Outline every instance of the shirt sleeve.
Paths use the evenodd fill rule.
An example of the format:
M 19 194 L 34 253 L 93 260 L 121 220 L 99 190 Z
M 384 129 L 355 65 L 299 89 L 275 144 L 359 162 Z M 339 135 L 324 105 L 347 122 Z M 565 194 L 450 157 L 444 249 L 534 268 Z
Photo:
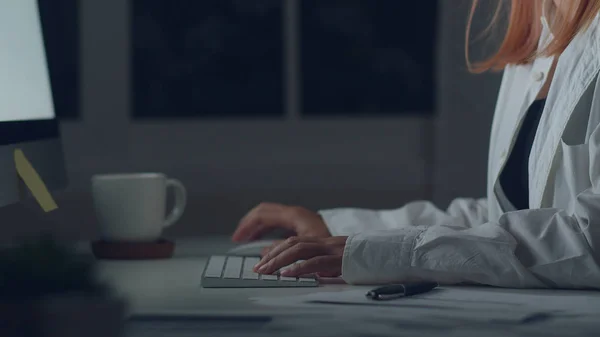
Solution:
M 590 187 L 573 196 L 571 212 L 556 208 L 522 210 L 504 213 L 495 221 L 488 221 L 478 226 L 465 226 L 463 220 L 450 219 L 446 222 L 437 221 L 431 226 L 424 225 L 400 228 L 378 228 L 349 236 L 343 257 L 342 276 L 347 282 L 353 284 L 399 282 L 409 279 L 423 279 L 447 284 L 456 283 L 473 283 L 512 288 L 562 288 L 569 289 L 600 288 L 600 252 L 596 247 L 600 241 L 600 133 L 597 127 L 588 141 L 589 167 L 580 171 L 579 179 L 590 179 Z
M 407 227 L 430 226 L 452 222 L 463 227 L 472 227 L 483 224 L 487 221 L 488 210 L 487 199 L 483 198 L 479 199 L 459 198 L 452 201 L 446 211 L 441 210 L 429 201 L 417 201 L 409 203 L 400 208 L 391 210 L 373 210 L 354 208 L 344 208 L 319 211 L 331 234 L 335 236 L 348 236 L 370 230 L 387 230 Z

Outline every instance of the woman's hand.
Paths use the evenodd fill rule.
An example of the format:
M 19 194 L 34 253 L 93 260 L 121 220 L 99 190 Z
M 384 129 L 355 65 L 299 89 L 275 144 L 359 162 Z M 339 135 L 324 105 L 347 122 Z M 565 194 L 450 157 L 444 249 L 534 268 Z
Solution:
M 301 207 L 288 206 L 279 204 L 263 203 L 250 211 L 240 222 L 232 237 L 233 242 L 252 241 L 258 239 L 263 235 L 272 230 L 278 228 L 293 232 L 296 236 L 317 237 L 323 238 L 331 236 L 321 216 L 316 213 Z
M 293 277 L 314 273 L 324 277 L 337 277 L 341 275 L 343 254 L 347 238 L 346 236 L 339 236 L 335 237 L 322 238 L 310 237 L 291 237 L 273 247 L 268 252 L 254 268 L 254 271 L 263 274 L 271 274 L 287 266 L 292 265 L 281 272 L 281 275 Z M 303 262 L 295 263 L 300 260 L 304 260 Z

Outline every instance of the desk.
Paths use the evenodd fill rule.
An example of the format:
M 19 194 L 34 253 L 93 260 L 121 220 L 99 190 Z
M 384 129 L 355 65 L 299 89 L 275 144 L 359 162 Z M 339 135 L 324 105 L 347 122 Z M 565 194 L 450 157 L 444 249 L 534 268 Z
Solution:
M 242 332 L 246 336 L 282 335 L 349 336 L 399 335 L 422 336 L 494 336 L 597 336 L 597 330 L 600 326 L 600 294 L 590 293 L 590 300 L 598 301 L 597 319 L 577 317 L 555 319 L 537 324 L 525 324 L 518 326 L 479 324 L 464 324 L 446 321 L 409 322 L 399 317 L 391 326 L 389 319 L 384 322 L 377 313 L 381 308 L 358 308 L 344 311 L 335 306 L 316 304 L 309 307 L 295 308 L 283 305 L 279 307 L 258 305 L 252 298 L 274 298 L 319 292 L 341 291 L 356 288 L 345 284 L 325 285 L 318 288 L 231 289 L 205 289 L 200 287 L 201 275 L 209 255 L 225 253 L 232 245 L 227 238 L 178 239 L 174 258 L 166 260 L 146 261 L 103 261 L 99 263 L 99 277 L 113 285 L 117 292 L 129 301 L 131 315 L 137 316 L 151 316 L 155 319 L 132 321 L 131 337 L 178 336 L 237 336 Z M 250 316 L 257 318 L 233 323 L 226 321 L 204 321 L 192 318 L 201 315 Z M 501 296 L 511 290 L 489 289 Z M 165 317 L 185 317 L 191 317 L 185 320 L 164 320 Z M 273 316 L 271 321 L 260 320 Z

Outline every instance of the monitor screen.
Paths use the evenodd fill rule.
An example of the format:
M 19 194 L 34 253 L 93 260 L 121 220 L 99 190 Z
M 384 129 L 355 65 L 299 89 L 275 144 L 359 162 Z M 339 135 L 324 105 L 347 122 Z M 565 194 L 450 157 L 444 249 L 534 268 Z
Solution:
M 46 120 L 54 119 L 55 115 L 41 27 L 37 0 L 3 0 L 3 8 L 0 12 L 0 123 L 18 121 Z
M 0 207 L 17 202 L 24 195 L 18 190 L 19 182 L 14 155 L 15 148 L 21 150 L 49 190 L 54 191 L 66 187 L 67 181 L 59 124 L 55 116 L 51 85 L 46 56 L 44 39 L 37 0 L 0 0 Z

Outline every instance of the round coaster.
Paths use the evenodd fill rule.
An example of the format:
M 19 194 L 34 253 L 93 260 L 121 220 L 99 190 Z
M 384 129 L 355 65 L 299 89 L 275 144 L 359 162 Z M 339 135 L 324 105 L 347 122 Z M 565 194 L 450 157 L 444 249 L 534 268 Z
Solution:
M 112 242 L 101 240 L 94 241 L 91 243 L 92 251 L 95 257 L 99 259 L 124 260 L 164 259 L 173 257 L 175 243 L 162 238 L 161 240 L 154 242 Z

